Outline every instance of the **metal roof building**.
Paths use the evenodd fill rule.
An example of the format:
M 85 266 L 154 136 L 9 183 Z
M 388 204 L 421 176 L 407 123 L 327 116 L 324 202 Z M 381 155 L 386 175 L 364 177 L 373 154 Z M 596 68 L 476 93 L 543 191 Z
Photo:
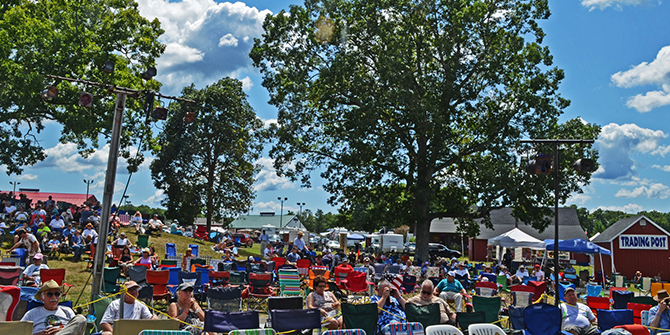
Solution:
M 287 227 L 302 229 L 306 229 L 297 216 L 293 214 L 288 215 L 278 216 L 273 212 L 268 213 L 262 213 L 259 215 L 242 215 L 235 219 L 230 225 L 230 229 L 250 229 L 259 230 L 266 225 L 271 225 L 278 228 Z

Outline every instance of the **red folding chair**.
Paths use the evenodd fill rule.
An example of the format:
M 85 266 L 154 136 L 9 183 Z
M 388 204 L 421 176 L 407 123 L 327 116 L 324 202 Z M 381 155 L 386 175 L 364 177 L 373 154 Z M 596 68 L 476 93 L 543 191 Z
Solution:
M 7 286 L 0 288 L 0 301 L 2 301 L 4 306 L 8 301 L 7 309 L 0 309 L 0 320 L 7 321 L 12 321 L 12 318 L 14 311 L 20 300 L 20 288 L 13 286 Z
M 169 281 L 170 271 L 166 270 L 160 270 L 156 271 L 152 270 L 146 270 L 146 283 L 153 286 L 153 300 L 161 300 L 165 299 L 168 303 L 171 297 L 171 294 L 167 286 Z
M 251 272 L 249 275 L 249 284 L 246 289 L 242 293 L 242 298 L 247 299 L 247 310 L 262 310 L 268 312 L 263 303 L 265 301 L 270 297 L 274 295 L 274 293 L 270 285 L 272 281 L 272 273 L 259 273 Z
M 352 271 L 348 273 L 347 280 L 347 290 L 353 293 L 365 293 L 368 289 L 368 285 L 374 285 L 374 283 L 367 281 L 367 274 L 363 272 L 356 271 Z
M 230 275 L 230 271 L 218 271 L 210 270 L 209 273 L 209 282 L 210 286 L 214 287 L 219 286 L 228 286 Z
M 347 289 L 347 278 L 349 273 L 353 271 L 353 269 L 349 267 L 339 267 L 339 266 L 334 268 L 334 275 L 335 281 L 337 285 L 340 289 Z
M 311 261 L 307 259 L 301 259 L 297 260 L 296 265 L 298 271 L 301 276 L 307 276 L 308 274 L 309 269 L 311 265 Z
M 650 333 L 649 329 L 641 325 L 625 325 L 615 326 L 614 329 L 624 329 L 631 333 L 633 335 L 649 335 Z
M 535 289 L 534 294 L 534 298 L 532 298 L 536 301 L 539 300 L 546 291 L 547 287 L 547 282 L 543 281 L 528 281 L 528 286 L 532 287 Z
M 592 309 L 593 314 L 597 317 L 597 311 L 598 309 L 609 310 L 610 308 L 610 299 L 606 297 L 595 297 L 587 296 L 587 306 Z
M 613 295 L 612 292 L 615 291 L 624 291 L 628 290 L 624 287 L 610 287 L 609 294 L 609 299 L 613 299 Z
M 475 287 L 476 295 L 487 297 L 492 297 L 497 295 L 497 293 L 498 287 L 496 283 L 492 282 L 477 282 Z
M 52 279 L 57 282 L 59 286 L 67 287 L 67 291 L 63 294 L 66 296 L 70 289 L 73 285 L 64 282 L 64 279 L 66 271 L 65 269 L 40 269 L 40 276 L 42 283 L 44 283 Z
M 17 266 L 2 266 L 0 269 L 0 285 L 6 285 L 13 286 L 17 285 L 19 278 L 21 274 L 21 268 Z
M 652 305 L 636 303 L 629 303 L 631 302 L 627 303 L 627 309 L 629 309 L 633 311 L 634 319 L 634 323 L 639 325 L 640 323 L 641 325 L 641 317 L 642 311 L 646 311 L 650 310 L 653 306 Z
M 276 257 L 271 260 L 275 262 L 275 269 L 276 269 L 280 266 L 286 264 L 286 259 L 281 257 Z

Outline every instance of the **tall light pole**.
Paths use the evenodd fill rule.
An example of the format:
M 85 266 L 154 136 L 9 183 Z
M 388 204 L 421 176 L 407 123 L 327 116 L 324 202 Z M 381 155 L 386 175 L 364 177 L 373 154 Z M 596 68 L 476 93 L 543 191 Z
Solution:
M 299 211 L 298 217 L 301 218 L 302 213 L 302 209 L 305 204 L 304 202 L 302 203 L 297 203 L 297 204 L 299 207 L 300 208 Z
M 594 140 L 573 139 L 533 139 L 529 140 L 521 140 L 520 143 L 531 144 L 553 144 L 553 156 L 554 188 L 555 203 L 554 210 L 554 219 L 555 227 L 554 231 L 555 235 L 554 240 L 554 269 L 553 273 L 556 280 L 554 284 L 555 286 L 555 292 L 557 292 L 559 264 L 559 216 L 558 212 L 559 196 L 560 170 L 558 148 L 560 144 L 590 144 L 594 143 Z M 590 172 L 593 168 L 593 162 L 582 167 L 576 167 L 582 161 L 587 161 L 585 160 L 580 160 L 573 165 L 581 172 Z M 555 306 L 559 305 L 560 300 L 556 295 L 555 300 Z M 527 167 L 527 172 L 532 172 Z M 533 165 L 532 170 L 536 169 Z
M 12 182 L 8 182 L 13 185 L 13 193 L 11 194 L 15 195 L 16 191 L 16 187 L 19 183 L 20 184 L 22 183 L 18 181 L 14 181 Z
M 283 224 L 283 207 L 284 201 L 287 201 L 288 199 L 289 198 L 285 197 L 283 199 L 280 197 L 278 197 L 278 199 L 281 203 L 280 219 L 280 223 L 279 227 L 281 228 Z
M 89 193 L 89 188 L 92 183 L 94 183 L 94 180 L 90 179 L 83 179 L 84 183 L 86 183 L 87 187 L 86 191 L 86 195 L 85 202 L 88 203 Z

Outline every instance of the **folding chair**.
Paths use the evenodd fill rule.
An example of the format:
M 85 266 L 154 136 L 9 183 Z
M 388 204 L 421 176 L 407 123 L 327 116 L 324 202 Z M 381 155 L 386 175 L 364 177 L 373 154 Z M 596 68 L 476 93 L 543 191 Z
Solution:
M 575 285 L 573 283 L 565 282 L 558 282 L 558 294 L 559 298 L 561 301 L 565 301 L 564 294 L 564 293 L 567 288 L 571 288 L 575 289 Z
M 400 273 L 400 270 L 403 268 L 399 265 L 395 265 L 395 264 L 393 265 L 389 265 L 386 270 L 386 273 L 396 274 L 396 275 Z
M 535 289 L 534 294 L 534 300 L 537 301 L 541 299 L 547 288 L 547 282 L 543 281 L 529 281 L 527 285 L 528 286 L 532 287 Z
M 598 310 L 598 326 L 601 331 L 604 331 L 620 325 L 634 324 L 634 314 L 632 310 Z
M 228 335 L 276 335 L 276 333 L 274 329 L 268 328 L 260 328 L 258 329 L 245 329 L 233 330 L 228 333 Z
M 627 309 L 631 310 L 633 311 L 634 321 L 635 324 L 642 324 L 641 321 L 641 317 L 642 311 L 646 311 L 650 310 L 653 306 L 651 305 L 635 303 L 630 303 L 630 301 L 627 305 Z
M 663 283 L 657 282 L 652 282 L 650 287 L 650 291 L 649 295 L 652 296 L 652 297 L 657 295 L 657 291 L 664 289 L 663 287 Z
M 483 273 L 480 273 L 481 276 L 488 279 L 488 282 L 495 283 L 497 282 L 497 277 L 495 274 L 491 273 L 481 272 Z
M 228 333 L 234 330 L 247 329 L 256 329 L 260 328 L 259 315 L 258 311 L 232 312 L 223 312 L 212 310 L 205 310 L 204 332 Z
M 366 332 L 362 329 L 339 329 L 337 330 L 328 330 L 321 333 L 321 335 L 366 335 Z
M 372 303 L 370 304 L 365 304 L 355 305 L 347 303 L 342 303 L 341 308 L 343 319 L 343 323 L 349 328 L 363 329 L 369 335 L 375 334 L 378 320 L 378 313 L 377 304 Z
M 269 314 L 272 320 L 272 327 L 276 332 L 299 331 L 314 329 L 321 330 L 321 317 L 320 310 L 316 309 L 276 310 L 271 310 Z
M 650 331 L 645 327 L 641 325 L 620 325 L 622 326 L 617 326 L 613 328 L 616 329 L 623 329 L 627 331 L 633 335 L 649 335 Z M 666 334 L 668 333 L 663 333 Z
M 184 331 L 176 330 L 143 330 L 137 335 L 190 335 L 190 332 L 183 330 Z
M 351 271 L 353 272 L 349 272 L 347 279 L 347 289 L 350 293 L 354 294 L 359 293 L 364 293 L 368 292 L 369 285 L 374 285 L 374 283 L 367 281 L 367 273 L 355 271 Z
M 526 329 L 524 314 L 525 307 L 515 307 L 513 304 L 508 307 L 509 318 L 511 325 L 511 330 L 522 330 Z
M 21 268 L 17 266 L 0 266 L 0 285 L 5 285 L 12 286 L 17 285 L 19 278 L 21 274 Z
M 382 334 L 387 335 L 424 335 L 424 329 L 420 322 L 392 322 L 382 327 Z
M 165 258 L 167 259 L 170 257 L 177 257 L 176 246 L 176 244 L 174 243 L 166 243 L 165 246 Z
M 66 296 L 70 289 L 70 288 L 74 286 L 64 282 L 64 278 L 66 273 L 66 269 L 40 269 L 40 276 L 42 283 L 44 283 L 52 279 L 56 281 L 59 285 L 67 287 L 67 291 L 63 293 Z
M 278 310 L 300 310 L 304 308 L 303 298 L 300 296 L 294 296 L 290 297 L 269 297 L 267 300 L 267 311 Z M 268 328 L 272 328 L 272 316 L 269 312 L 265 327 Z
M 246 271 L 230 271 L 229 282 L 230 285 L 245 285 L 246 283 L 247 274 Z
M 297 260 L 296 265 L 298 271 L 301 276 L 307 276 L 308 274 L 309 269 L 311 265 L 311 261 L 307 259 L 301 259 Z
M 148 267 L 140 265 L 135 265 L 133 266 L 128 268 L 128 273 L 130 280 L 134 281 L 141 286 L 143 286 L 147 284 L 146 278 L 147 276 L 147 272 L 149 269 Z
M 253 272 L 249 274 L 249 285 L 243 294 L 243 298 L 247 298 L 247 310 L 254 309 L 260 309 L 268 313 L 267 309 L 263 306 L 263 302 L 273 295 L 270 285 L 272 278 L 270 273 L 263 273 L 261 274 Z
M 424 328 L 434 325 L 439 325 L 441 320 L 440 311 L 440 305 L 436 303 L 431 304 L 423 306 L 419 306 L 409 303 L 405 305 L 406 318 L 408 322 L 417 322 L 421 323 Z
M 308 276 L 308 288 L 313 291 L 314 290 L 313 285 L 313 281 L 316 277 L 320 275 L 324 277 L 326 281 L 330 280 L 330 272 L 327 267 L 313 266 L 309 269 Z
M 112 298 L 106 298 L 102 295 L 95 295 L 94 298 L 95 302 L 91 304 L 91 309 L 88 313 L 94 315 L 95 321 L 93 322 L 94 328 L 97 331 L 100 327 L 100 322 L 106 310 L 109 305 L 113 300 Z
M 0 331 L 4 333 L 16 335 L 32 335 L 33 327 L 33 321 L 0 321 Z
M 152 307 L 153 309 L 153 296 L 154 290 L 152 285 L 144 285 L 146 286 L 141 286 L 139 290 L 139 294 L 137 299 L 141 301 L 145 304 Z
M 335 282 L 340 289 L 347 289 L 346 285 L 347 281 L 346 279 L 348 275 L 352 270 L 352 268 L 346 267 L 348 268 L 342 267 L 335 267 L 334 270 L 334 274 Z
M 113 335 L 117 335 L 138 334 L 142 331 L 147 329 L 154 330 L 172 330 L 174 331 L 179 330 L 179 322 L 171 319 L 156 319 L 144 320 L 122 319 L 114 320 Z
M 120 277 L 120 267 L 105 267 L 103 273 L 104 284 L 103 287 L 103 293 L 116 293 L 118 290 L 117 281 Z
M 500 334 L 505 334 L 505 332 L 499 327 L 493 324 L 470 324 L 468 327 L 468 334 L 471 335 L 479 335 Z
M 644 278 L 641 278 L 640 284 L 635 285 L 640 292 L 641 293 L 646 296 L 650 295 L 651 291 L 652 278 L 646 277 L 642 277 Z
M 593 297 L 587 296 L 587 306 L 591 309 L 593 313 L 597 318 L 597 314 L 598 310 L 609 310 L 610 308 L 610 302 L 609 298 L 603 297 Z
M 533 304 L 534 292 L 524 291 L 518 290 L 520 291 L 512 291 L 511 293 L 513 302 L 511 306 L 513 306 L 519 308 L 523 308 L 529 305 Z
M 486 323 L 486 316 L 485 312 L 481 311 L 476 311 L 472 313 L 467 313 L 459 312 L 455 313 L 457 314 L 456 321 L 460 329 L 468 329 L 470 324 Z
M 631 297 L 634 296 L 634 292 L 626 291 L 612 291 L 613 296 L 613 300 L 612 309 L 627 309 L 627 305 L 630 301 Z
M 475 289 L 476 295 L 484 297 L 492 297 L 497 295 L 497 291 L 498 287 L 496 283 L 492 282 L 477 282 L 475 285 Z
M 463 335 L 463 333 L 457 328 L 453 326 L 449 325 L 433 325 L 425 328 L 425 335 Z
M 286 259 L 281 257 L 276 257 L 271 260 L 274 261 L 276 266 L 277 267 L 281 266 L 285 264 L 286 264 Z
M 647 296 L 634 296 L 632 297 L 631 298 L 630 303 L 634 303 L 651 305 L 652 307 L 657 305 L 659 303 L 652 298 L 653 297 Z
M 178 261 L 176 260 L 166 259 L 162 259 L 164 260 L 160 260 L 160 265 L 158 266 L 162 269 L 167 268 L 172 268 L 177 267 L 178 263 Z
M 148 248 L 149 244 L 149 235 L 145 235 L 141 234 L 138 236 L 137 244 L 136 242 L 137 247 L 142 248 Z
M 284 296 L 289 295 L 301 295 L 300 282 L 300 275 L 297 270 L 278 270 L 278 278 L 280 291 L 280 295 Z
M 626 291 L 626 288 L 624 287 L 610 287 L 609 292 L 609 299 L 613 299 L 614 297 L 613 292 L 616 291 Z
M 413 275 L 406 274 L 404 275 L 403 276 L 403 280 L 402 287 L 406 294 L 407 293 L 412 293 L 415 291 L 417 284 L 417 277 Z M 369 283 L 372 284 L 374 283 Z
M 6 286 L 1 288 L 0 289 L 0 321 L 12 321 L 12 318 L 14 311 L 20 300 L 20 296 L 21 292 L 20 288 L 12 286 Z
M 223 286 L 227 286 L 229 282 L 230 276 L 230 272 L 228 271 L 221 271 L 209 270 L 209 274 L 208 275 L 209 279 L 209 283 L 211 287 Z
M 538 303 L 525 307 L 523 311 L 526 330 L 532 335 L 551 335 L 560 333 L 561 329 L 562 315 L 561 309 L 553 305 L 542 303 Z
M 188 247 L 189 248 L 192 250 L 191 254 L 195 257 L 199 257 L 199 245 L 195 244 L 189 244 Z
M 593 284 L 588 284 L 586 285 L 587 291 L 587 296 L 598 297 L 602 296 L 601 295 L 602 290 L 602 286 Z
M 375 263 L 373 266 L 375 273 L 374 280 L 377 281 L 381 280 L 383 276 L 384 272 L 386 272 L 386 268 L 387 266 L 388 265 L 384 264 Z
M 485 323 L 492 323 L 498 321 L 498 316 L 501 306 L 501 297 L 491 297 L 473 296 L 472 301 L 473 307 L 475 311 L 481 311 L 485 312 L 486 317 L 485 318 Z
M 145 274 L 146 279 L 146 283 L 153 287 L 153 291 L 152 300 L 166 300 L 166 302 L 169 302 L 171 297 L 171 293 L 168 289 L 168 285 L 170 278 L 170 271 L 163 270 L 159 271 L 148 270 Z
M 241 298 L 242 288 L 235 286 L 230 286 L 226 287 L 213 287 L 208 290 L 207 295 L 207 300 L 209 309 L 226 312 L 239 312 L 241 309 Z

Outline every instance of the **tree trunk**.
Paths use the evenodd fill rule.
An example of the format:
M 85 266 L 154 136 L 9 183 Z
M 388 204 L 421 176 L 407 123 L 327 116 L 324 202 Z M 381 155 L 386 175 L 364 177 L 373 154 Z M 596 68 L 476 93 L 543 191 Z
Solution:
M 415 258 L 425 262 L 429 260 L 429 248 L 428 244 L 430 239 L 430 224 L 432 220 L 432 216 L 430 214 L 430 178 L 431 172 L 427 169 L 422 169 L 418 171 L 418 175 L 416 187 L 416 194 L 414 204 L 414 215 L 416 222 L 416 228 L 415 232 L 416 240 Z

